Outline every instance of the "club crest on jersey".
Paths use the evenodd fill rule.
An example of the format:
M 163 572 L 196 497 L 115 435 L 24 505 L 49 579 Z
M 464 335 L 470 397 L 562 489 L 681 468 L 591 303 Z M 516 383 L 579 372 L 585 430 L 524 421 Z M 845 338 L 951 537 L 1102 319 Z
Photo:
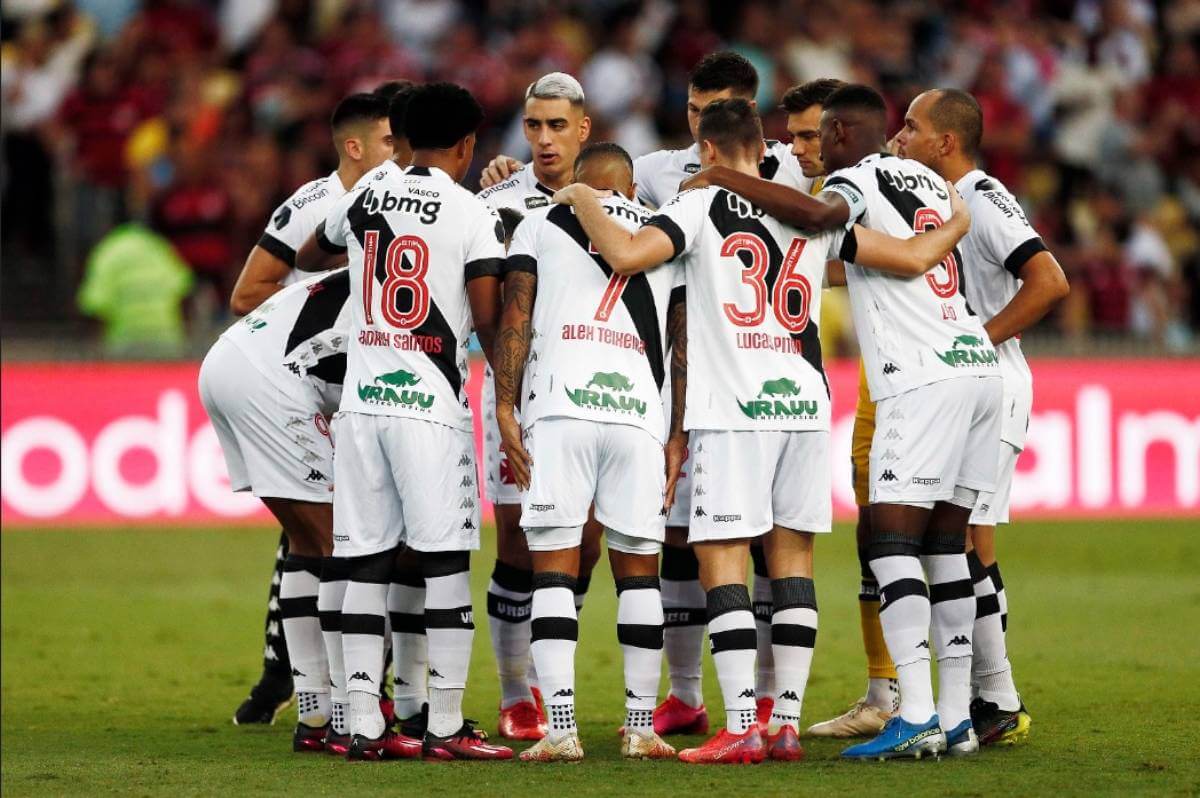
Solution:
M 685 173 L 690 174 L 695 174 L 699 172 L 701 167 L 699 163 L 689 163 L 684 166 Z
M 647 407 L 646 402 L 633 396 L 623 395 L 634 388 L 634 383 L 626 376 L 617 372 L 596 372 L 584 388 L 573 389 L 564 386 L 565 393 L 572 403 L 579 407 L 601 409 L 620 413 L 644 416 Z
M 785 377 L 764 381 L 756 398 L 745 402 L 736 400 L 744 415 L 753 420 L 762 419 L 773 419 L 787 417 L 799 417 L 808 418 L 816 416 L 818 409 L 818 400 L 803 400 L 790 398 L 800 395 L 801 388 L 794 380 Z
M 997 352 L 989 348 L 985 351 L 978 351 L 983 347 L 987 345 L 987 341 L 977 336 L 965 334 L 955 337 L 949 350 L 942 352 L 936 352 L 937 356 L 947 365 L 953 368 L 975 365 L 997 365 Z
M 370 384 L 364 385 L 360 382 L 357 387 L 359 399 L 364 403 L 382 406 L 402 406 L 427 412 L 433 404 L 436 396 L 416 390 L 405 390 L 421 383 L 421 378 L 411 372 L 402 369 L 376 376 Z

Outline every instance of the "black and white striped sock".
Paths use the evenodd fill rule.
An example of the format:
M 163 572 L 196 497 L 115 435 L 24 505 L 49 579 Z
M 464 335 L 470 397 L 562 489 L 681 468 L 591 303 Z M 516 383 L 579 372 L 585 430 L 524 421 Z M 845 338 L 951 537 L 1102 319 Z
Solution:
M 995 703 L 1003 710 L 1014 711 L 1019 708 L 1020 702 L 1013 679 L 1010 661 L 1007 656 L 1005 634 L 1002 624 L 999 600 L 993 580 L 975 552 L 970 551 L 967 557 L 975 598 L 975 615 L 973 636 L 972 669 L 972 679 L 973 689 L 980 698 Z
M 285 533 L 281 530 L 279 543 L 277 547 L 268 599 L 268 606 L 264 626 L 263 669 L 268 672 L 277 673 L 290 680 L 290 665 L 280 611 L 279 601 L 283 572 L 283 564 L 288 554 L 288 541 Z
M 349 574 L 342 610 L 342 645 L 347 676 L 347 688 L 351 711 L 350 724 L 351 733 L 377 739 L 384 731 L 384 719 L 378 703 L 384 674 L 384 640 L 386 632 L 387 595 L 391 582 L 393 550 L 382 553 L 347 559 Z
M 730 733 L 740 735 L 756 723 L 756 696 L 754 688 L 754 666 L 757 644 L 757 637 L 749 593 L 746 585 L 733 583 L 717 586 L 707 591 L 706 598 L 710 644 L 727 718 L 727 728 Z
M 664 545 L 661 566 L 661 593 L 664 611 L 664 652 L 668 667 L 670 693 L 690 706 L 697 707 L 704 703 L 702 689 L 702 659 L 706 620 L 705 593 L 699 581 L 699 565 L 692 548 Z
M 298 704 L 300 722 L 313 727 L 323 726 L 329 721 L 331 713 L 328 663 L 325 653 L 318 613 L 317 601 L 322 563 L 321 559 L 290 554 L 285 559 L 279 599 L 280 612 Z
M 818 616 L 813 579 L 805 577 L 791 577 L 771 581 L 774 611 L 771 630 L 775 669 L 775 699 L 770 725 L 773 732 L 783 725 L 791 725 L 798 733 L 803 700 L 810 672 L 818 625 Z
M 931 611 L 928 590 L 919 557 L 921 549 L 920 541 L 902 534 L 876 533 L 869 546 L 870 566 L 881 589 L 880 621 L 889 652 L 896 666 L 901 694 L 900 715 L 909 723 L 924 723 L 935 713 L 930 670 L 929 633 Z
M 772 585 L 763 548 L 752 544 L 750 550 L 752 559 L 754 576 L 752 600 L 757 638 L 756 681 L 756 694 L 758 698 L 774 697 L 776 680 L 772 640 L 773 609 L 772 600 Z
M 428 728 L 432 735 L 447 736 L 457 732 L 463 725 L 461 703 L 467 680 L 474 632 L 473 611 L 470 588 L 469 551 L 422 553 L 421 569 L 425 580 L 425 623 L 429 661 L 428 678 L 430 711 Z
M 531 627 L 531 648 L 538 675 L 549 722 L 549 737 L 553 743 L 577 733 L 574 718 L 574 660 L 578 637 L 578 623 L 574 600 L 576 578 L 565 573 L 545 572 L 535 574 L 533 580 Z
M 976 610 L 976 603 L 965 553 L 965 535 L 947 538 L 927 537 L 921 558 L 928 581 L 931 610 L 931 634 L 938 662 L 938 694 L 937 709 L 943 729 L 952 729 L 970 717 L 972 641 Z
M 615 580 L 618 599 L 617 622 L 617 637 L 622 649 L 626 695 L 626 726 L 628 730 L 648 734 L 653 731 L 652 714 L 655 706 L 660 678 L 664 644 L 663 613 L 659 576 L 637 576 Z
M 332 727 L 335 734 L 348 734 L 348 700 L 341 629 L 341 615 L 348 579 L 346 559 L 329 557 L 322 560 L 322 569 L 317 601 L 320 624 L 328 663 L 331 700 Z
M 393 574 L 388 596 L 388 608 L 392 638 L 393 703 L 396 716 L 403 719 L 419 713 L 423 704 L 428 701 L 427 685 L 428 655 L 424 620 L 425 590 L 424 578 L 417 572 L 395 570 Z
M 492 574 L 487 596 L 489 629 L 493 651 L 496 659 L 501 693 L 501 708 L 507 708 L 523 701 L 532 701 L 528 675 L 530 663 L 530 614 L 533 571 L 520 569 L 497 560 Z

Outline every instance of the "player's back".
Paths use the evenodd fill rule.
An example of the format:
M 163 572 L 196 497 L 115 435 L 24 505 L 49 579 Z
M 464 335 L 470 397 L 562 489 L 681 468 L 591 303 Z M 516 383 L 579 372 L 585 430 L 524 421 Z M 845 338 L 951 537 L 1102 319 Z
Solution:
M 899 277 L 854 264 L 853 233 L 849 233 L 839 253 L 846 262 L 846 273 L 856 331 L 859 337 L 873 401 L 943 379 L 974 374 L 997 375 L 997 357 L 979 320 L 968 303 L 963 290 L 970 269 L 964 269 L 961 250 L 955 249 L 942 263 L 920 277 Z M 898 238 L 908 238 L 920 232 L 940 226 L 952 213 L 944 179 L 917 161 L 874 153 L 852 167 L 834 171 L 826 180 L 822 190 L 841 194 L 851 207 L 851 221 Z
M 731 430 L 778 429 L 830 429 L 830 399 L 823 369 L 818 326 L 821 291 L 829 250 L 836 236 L 827 233 L 810 238 L 771 217 L 739 195 L 715 186 L 677 194 L 649 223 L 667 232 L 682 262 L 687 285 L 688 349 L 687 429 Z
M 342 411 L 416 417 L 468 430 L 472 422 L 466 401 L 467 347 L 472 321 L 465 283 L 477 276 L 498 274 L 503 255 L 503 229 L 498 217 L 441 169 L 415 166 L 400 172 L 388 171 L 357 189 L 353 198 L 335 208 L 327 221 L 325 235 L 334 246 L 347 246 L 350 267 L 352 331 L 347 376 L 350 389 L 343 394 Z
M 677 268 L 670 263 L 634 276 L 620 276 L 597 254 L 570 207 L 558 205 L 529 214 L 518 226 L 509 250 L 508 269 L 536 273 L 538 284 L 531 325 L 537 332 L 532 345 L 522 417 L 527 426 L 544 417 L 563 416 L 639 426 L 661 442 L 666 426 L 660 395 L 665 379 L 666 320 L 671 291 L 675 287 Z M 635 230 L 652 215 L 647 209 L 618 195 L 601 201 L 610 217 L 627 229 Z

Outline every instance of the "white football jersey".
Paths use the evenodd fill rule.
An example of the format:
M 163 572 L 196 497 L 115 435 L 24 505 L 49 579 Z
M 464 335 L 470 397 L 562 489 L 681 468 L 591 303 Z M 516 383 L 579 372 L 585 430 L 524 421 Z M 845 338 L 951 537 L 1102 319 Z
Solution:
M 414 166 L 400 172 L 391 170 L 352 191 L 352 196 L 332 209 L 321 235 L 323 248 L 347 248 L 351 289 L 351 338 L 341 411 L 423 419 L 470 431 L 473 422 L 466 396 L 468 339 L 473 326 L 466 285 L 470 279 L 499 275 L 503 260 L 503 228 L 497 215 L 440 169 Z
M 491 208 L 498 211 L 502 208 L 509 208 L 526 215 L 533 209 L 548 207 L 554 191 L 538 181 L 533 169 L 533 164 L 529 163 L 522 169 L 511 175 L 509 179 L 481 191 L 476 196 Z
M 856 245 L 852 229 L 854 223 L 902 239 L 941 225 L 951 212 L 944 179 L 920 163 L 886 154 L 871 154 L 852 167 L 837 170 L 827 177 L 821 191 L 840 194 L 851 208 L 846 230 L 839 233 L 840 245 L 833 255 L 844 261 L 855 330 L 859 340 L 872 401 L 944 379 L 970 375 L 999 375 L 997 356 L 979 320 L 964 297 L 964 273 L 961 251 L 956 249 L 940 264 L 920 277 L 900 277 L 863 267 L 854 262 Z
M 310 275 L 295 269 L 296 253 L 307 239 L 325 219 L 332 206 L 346 191 L 336 171 L 330 175 L 308 182 L 295 191 L 288 199 L 277 208 L 258 242 L 258 246 L 286 263 L 292 269 L 281 283 L 286 286 L 305 279 Z
M 662 150 L 646 154 L 634 160 L 634 176 L 639 201 L 655 208 L 661 207 L 678 193 L 680 184 L 701 169 L 699 144 L 694 144 L 689 148 L 677 150 Z M 813 181 L 804 176 L 797 159 L 791 152 L 788 144 L 775 140 L 766 140 L 766 154 L 760 166 L 760 176 L 808 193 Z
M 826 262 L 839 235 L 831 232 L 809 237 L 769 216 L 738 195 L 714 186 L 678 194 L 647 222 L 669 235 L 687 284 L 688 377 L 684 426 L 688 429 L 727 430 L 830 430 L 830 396 L 822 362 L 818 325 Z
M 527 427 L 543 417 L 565 417 L 638 426 L 662 442 L 667 426 L 660 394 L 669 377 L 665 360 L 667 314 L 672 290 L 679 285 L 676 266 L 668 263 L 635 276 L 617 276 L 593 247 L 569 206 L 558 205 L 532 212 L 518 225 L 508 252 L 506 270 L 537 274 L 537 290 L 532 322 L 535 333 L 523 389 L 522 421 Z M 615 195 L 601 201 L 610 216 L 628 230 L 635 230 L 652 215 L 646 208 Z
M 1030 224 L 1017 201 L 999 181 L 976 168 L 961 178 L 955 185 L 971 212 L 972 220 L 970 229 L 959 245 L 967 270 L 964 288 L 968 304 L 984 321 L 993 318 L 1012 300 L 1021 285 L 1020 270 L 1029 259 L 1046 249 L 1042 239 Z M 1032 375 L 1016 336 L 996 347 L 1004 383 L 1004 412 L 1001 439 L 1023 450 L 1032 402 Z
M 249 314 L 240 319 L 220 336 L 235 345 L 272 385 L 286 391 L 298 380 L 310 379 L 322 394 L 330 412 L 337 407 L 346 369 L 350 318 L 348 304 L 350 292 L 348 270 L 341 268 L 294 283 L 275 293 Z

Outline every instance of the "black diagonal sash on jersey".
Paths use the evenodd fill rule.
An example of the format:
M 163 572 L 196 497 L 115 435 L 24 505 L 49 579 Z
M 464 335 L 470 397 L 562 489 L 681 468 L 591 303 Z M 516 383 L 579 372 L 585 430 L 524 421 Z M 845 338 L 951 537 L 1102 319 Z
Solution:
M 457 397 L 462 398 L 462 377 L 456 361 L 458 342 L 451 328 L 430 293 L 429 310 L 425 321 L 419 326 L 408 330 L 409 334 L 435 337 L 441 341 L 440 352 L 431 352 L 420 349 L 442 374 Z M 366 191 L 350 207 L 347 217 L 352 231 L 361 246 L 364 242 L 365 230 L 378 230 L 379 236 L 376 251 L 376 263 L 363 265 L 372 268 L 375 280 L 381 285 L 386 279 L 386 252 L 395 236 L 385 217 L 379 213 L 369 213 L 365 208 Z M 396 308 L 403 313 L 406 308 Z M 402 257 L 409 258 L 406 252 Z
M 771 153 L 771 148 L 778 143 L 776 140 L 765 140 L 766 150 L 766 154 L 759 166 L 759 173 L 761 178 L 767 180 L 773 180 L 781 165 L 779 160 L 775 155 Z
M 332 327 L 349 297 L 350 287 L 348 270 L 342 270 L 313 283 L 308 289 L 308 296 L 289 334 L 285 347 L 285 356 L 306 341 Z M 307 374 L 332 384 L 343 384 L 347 361 L 345 353 L 336 353 L 319 358 L 317 363 L 307 369 Z
M 884 177 L 880 170 L 876 168 L 876 173 L 879 189 L 882 195 L 898 212 L 907 224 L 915 227 L 916 214 L 919 210 L 929 206 L 918 195 L 906 189 L 898 188 Z M 966 266 L 959 250 L 956 246 L 951 253 L 958 264 L 958 292 L 962 295 L 967 312 L 971 315 L 975 314 L 966 298 L 965 284 L 966 280 Z
M 709 206 L 709 219 L 722 237 L 726 238 L 735 233 L 752 233 L 762 240 L 768 251 L 769 264 L 765 279 L 767 290 L 767 301 L 771 302 L 774 295 L 773 290 L 782 267 L 784 255 L 765 225 L 756 217 L 747 218 L 731 210 L 728 190 L 719 190 Z M 818 320 L 810 316 L 808 325 L 799 333 L 788 333 L 792 339 L 800 342 L 802 357 L 822 376 L 828 396 L 830 391 L 827 377 L 824 373 Z M 736 196 L 736 206 L 744 208 L 750 205 L 744 200 Z M 800 310 L 791 306 L 792 298 L 789 293 L 787 312 L 795 313 Z M 751 265 L 742 257 L 750 257 L 745 253 L 738 253 L 745 266 Z M 822 287 L 816 286 L 812 290 L 819 291 Z
M 645 273 L 629 276 L 621 298 L 633 321 L 638 334 L 645 344 L 645 353 L 658 389 L 661 390 L 665 379 L 665 358 L 662 338 L 654 296 Z M 590 253 L 590 241 L 570 208 L 564 205 L 558 205 L 548 213 L 547 220 L 565 232 L 588 254 L 608 279 L 614 271 L 600 255 Z

